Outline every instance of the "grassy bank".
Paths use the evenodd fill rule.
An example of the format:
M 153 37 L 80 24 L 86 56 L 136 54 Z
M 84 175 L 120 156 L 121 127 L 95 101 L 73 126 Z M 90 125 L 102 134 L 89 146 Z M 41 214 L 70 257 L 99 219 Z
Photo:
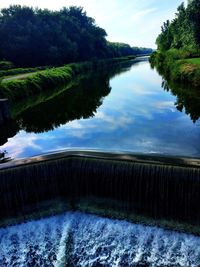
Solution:
M 20 74 L 32 73 L 43 70 L 48 69 L 51 67 L 49 66 L 43 66 L 45 67 L 29 68 L 14 68 L 6 70 L 0 70 L 0 77 L 7 77 Z
M 60 86 L 65 85 L 72 81 L 77 75 L 103 68 L 106 66 L 118 63 L 129 60 L 134 58 L 132 57 L 124 57 L 120 58 L 104 60 L 78 63 L 66 65 L 62 67 L 53 68 L 37 72 L 29 77 L 21 80 L 15 80 L 1 81 L 0 86 L 0 98 L 8 98 L 11 102 L 23 100 L 29 98 L 29 97 L 54 88 Z
M 200 86 L 200 53 L 199 51 L 191 50 L 182 50 L 172 49 L 165 52 L 157 51 L 152 54 L 150 58 L 150 62 L 152 66 L 152 67 L 156 67 L 161 74 L 162 74 L 168 79 L 185 83 L 189 83 L 193 86 L 198 87 Z

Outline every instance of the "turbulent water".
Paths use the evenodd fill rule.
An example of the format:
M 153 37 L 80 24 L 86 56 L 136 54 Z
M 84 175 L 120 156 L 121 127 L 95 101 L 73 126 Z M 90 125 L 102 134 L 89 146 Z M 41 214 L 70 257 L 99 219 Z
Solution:
M 164 230 L 153 227 L 144 226 L 132 224 L 124 221 L 112 220 L 90 215 L 68 212 L 66 214 L 36 221 L 30 222 L 0 230 L 0 267 L 25 266 L 53 266 L 57 267 L 76 266 L 86 267 L 93 266 L 174 266 L 195 267 L 200 266 L 200 238 L 189 235 Z

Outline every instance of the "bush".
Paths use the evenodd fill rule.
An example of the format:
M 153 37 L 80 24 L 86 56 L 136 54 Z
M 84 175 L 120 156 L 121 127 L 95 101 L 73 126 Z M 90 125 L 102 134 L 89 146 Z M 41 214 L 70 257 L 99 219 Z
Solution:
M 48 66 L 43 66 L 45 67 L 29 68 L 17 68 L 5 70 L 0 70 L 0 77 L 9 76 L 17 75 L 19 74 L 23 74 L 27 73 L 36 72 L 40 70 L 44 70 L 52 67 Z
M 193 62 L 188 59 L 192 57 L 190 56 L 196 57 L 198 56 L 199 50 L 193 49 L 187 49 L 189 50 L 182 49 L 176 50 L 178 49 L 170 49 L 169 51 L 163 52 L 158 51 L 153 53 L 151 56 L 150 60 L 152 67 L 156 67 L 156 68 L 161 75 L 164 75 L 165 78 L 186 83 L 190 83 L 194 86 L 200 86 L 200 65 L 192 63 Z
M 5 81 L 0 84 L 0 98 L 8 98 L 11 102 L 16 101 L 20 101 L 32 95 L 34 95 L 46 90 L 50 90 L 58 86 L 64 85 L 70 82 L 75 76 L 88 71 L 94 71 L 99 68 L 103 68 L 111 64 L 115 64 L 120 62 L 130 60 L 127 58 L 117 58 L 115 59 L 103 60 L 92 62 L 75 63 L 63 66 L 64 67 L 53 68 L 38 72 L 25 79 L 21 80 L 15 80 Z
M 14 68 L 14 64 L 12 62 L 8 61 L 0 61 L 0 70 L 8 70 Z

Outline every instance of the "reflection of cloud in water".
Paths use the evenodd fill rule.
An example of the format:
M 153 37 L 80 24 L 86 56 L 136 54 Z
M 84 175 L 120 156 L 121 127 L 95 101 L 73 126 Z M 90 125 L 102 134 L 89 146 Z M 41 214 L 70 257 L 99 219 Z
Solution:
M 28 146 L 30 148 L 33 150 L 41 151 L 42 153 L 42 149 L 39 145 L 35 144 L 35 140 L 36 142 L 38 138 L 37 135 L 33 134 L 29 134 L 27 135 L 24 131 L 20 131 L 14 138 L 9 139 L 7 143 L 3 146 L 2 145 L 2 149 L 5 149 L 9 154 L 12 158 L 20 157 L 21 153 L 22 155 Z
M 176 109 L 174 105 L 174 102 L 172 101 L 158 101 L 160 102 L 155 102 L 155 108 L 161 110 L 166 110 L 166 109 L 171 111 L 174 112 L 176 111 Z
M 116 77 L 110 81 L 112 88 L 111 92 L 103 101 L 103 105 L 99 107 L 94 117 L 72 121 L 53 130 L 45 133 L 33 134 L 21 132 L 11 139 L 0 149 L 6 149 L 11 157 L 23 157 L 58 150 L 78 148 L 98 149 L 103 150 L 141 152 L 148 153 L 153 152 L 163 154 L 192 156 L 196 156 L 200 155 L 200 151 L 196 144 L 199 142 L 199 127 L 193 124 L 189 117 L 183 113 L 177 111 L 174 105 L 177 99 L 168 92 L 162 90 L 160 86 L 161 82 L 161 77 L 154 71 L 150 70 L 148 63 L 142 63 L 130 71 Z
M 70 128 L 73 129 L 82 129 L 83 127 L 81 123 L 81 119 L 80 121 L 76 120 L 71 122 L 70 122 L 62 127 L 62 129 L 66 129 L 64 128 L 68 129 Z
M 106 128 L 107 126 L 109 130 L 114 130 L 120 128 L 125 128 L 134 121 L 133 118 L 131 118 L 125 115 L 118 116 L 105 114 L 104 112 L 100 111 L 96 114 L 95 118 L 101 120 L 102 122 L 107 123 Z
M 80 119 L 82 120 L 77 120 L 70 122 L 67 124 L 61 127 L 62 132 L 63 131 L 65 131 L 66 134 L 69 134 L 74 137 L 79 138 L 84 138 L 84 135 L 86 135 L 89 129 L 90 131 L 96 128 L 96 127 L 95 123 L 90 123 L 86 125 L 84 125 L 84 122 L 86 122 L 90 119 L 83 120 L 85 119 Z
M 83 138 L 88 135 L 89 131 L 100 132 L 107 132 L 114 131 L 118 129 L 122 130 L 123 129 L 129 127 L 129 125 L 133 123 L 134 119 L 129 117 L 127 116 L 129 115 L 120 115 L 122 116 L 118 117 L 115 115 L 109 115 L 101 111 L 97 112 L 97 113 L 94 118 L 90 119 L 75 121 L 69 123 L 62 127 L 61 128 L 63 132 L 63 130 L 68 134 L 69 134 L 74 137 L 79 138 Z
M 153 91 L 154 90 L 148 90 L 148 88 L 146 88 L 141 85 L 137 85 L 139 84 L 135 85 L 130 85 L 129 90 L 133 92 L 132 93 L 143 96 L 155 95 L 157 94 L 157 90 Z

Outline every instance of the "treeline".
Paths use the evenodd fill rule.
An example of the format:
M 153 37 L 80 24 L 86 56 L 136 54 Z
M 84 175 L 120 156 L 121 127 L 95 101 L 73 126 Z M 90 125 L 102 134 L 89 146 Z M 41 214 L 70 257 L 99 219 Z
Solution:
M 165 51 L 173 48 L 178 49 L 194 50 L 200 48 L 200 0 L 189 0 L 186 8 L 183 2 L 178 8 L 175 19 L 170 22 L 169 20 L 164 23 L 162 27 L 162 32 L 158 37 L 156 41 L 159 51 Z
M 142 54 L 144 50 L 136 48 L 131 48 L 128 44 L 112 43 L 107 42 L 106 37 L 106 31 L 95 24 L 95 20 L 92 18 L 87 16 L 81 7 L 74 7 L 64 8 L 59 11 L 52 11 L 45 9 L 44 10 L 36 8 L 14 5 L 0 11 L 0 60 L 12 61 L 16 66 L 21 67 L 48 65 L 59 65 L 71 62 L 83 61 L 93 59 L 100 59 L 138 54 Z
M 152 67 L 156 67 L 160 74 L 161 74 L 169 81 L 176 81 L 183 84 L 188 84 L 196 88 L 200 88 L 200 0 L 189 0 L 186 7 L 183 2 L 178 8 L 175 19 L 170 22 L 169 20 L 163 24 L 161 32 L 156 41 L 158 48 L 158 50 L 153 53 L 150 58 L 150 62 Z
M 151 54 L 154 51 L 150 48 L 136 47 L 132 47 L 128 44 L 117 42 L 108 42 L 110 53 L 111 56 L 114 57 L 126 56 L 133 55 Z

